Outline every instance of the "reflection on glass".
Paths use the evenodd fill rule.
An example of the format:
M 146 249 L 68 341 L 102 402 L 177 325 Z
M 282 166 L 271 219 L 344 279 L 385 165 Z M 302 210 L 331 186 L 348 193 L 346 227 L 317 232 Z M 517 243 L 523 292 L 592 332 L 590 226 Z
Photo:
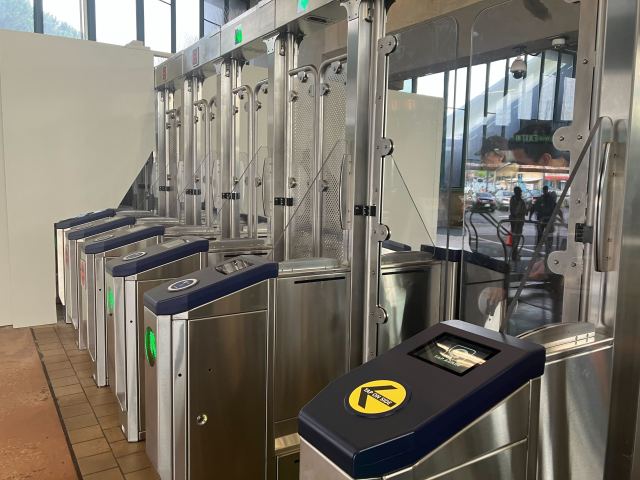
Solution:
M 145 45 L 153 50 L 163 52 L 171 52 L 171 7 L 170 2 L 166 2 L 162 0 L 144 0 Z
M 125 45 L 137 39 L 136 24 L 136 6 L 135 1 L 129 0 L 95 0 L 96 30 L 96 41 L 120 45 Z
M 176 50 L 180 51 L 193 44 L 199 39 L 200 13 L 199 0 L 181 0 L 176 2 Z
M 30 32 L 34 32 L 34 23 L 33 0 L 0 0 L 0 29 Z
M 44 33 L 54 35 L 73 38 L 82 38 L 80 2 L 66 1 L 62 2 L 53 0 L 43 0 L 44 19 L 43 20 Z
M 204 23 L 205 35 L 217 32 L 225 22 L 225 13 L 224 0 L 205 0 L 204 5 Z
M 575 34 L 567 34 L 567 47 L 560 50 L 551 48 L 550 42 L 539 44 L 537 50 L 530 50 L 524 38 L 503 39 L 513 48 L 510 56 L 499 52 L 492 55 L 494 27 L 506 18 L 522 18 L 525 23 L 529 15 L 518 1 L 503 8 L 489 8 L 477 18 L 474 27 L 474 47 L 469 87 L 470 92 L 465 149 L 465 206 L 464 219 L 466 255 L 462 275 L 463 303 L 461 310 L 465 320 L 495 329 L 502 328 L 514 335 L 550 323 L 562 321 L 564 278 L 552 271 L 554 252 L 567 249 L 569 201 L 557 204 L 569 178 L 570 152 L 557 150 L 553 140 L 555 132 L 572 121 L 575 92 Z M 579 7 L 563 4 L 554 5 L 554 14 L 574 21 L 578 18 Z M 526 63 L 526 74 L 516 74 L 510 70 L 516 60 Z M 513 303 L 513 296 L 521 282 L 525 284 L 517 303 Z M 533 256 L 536 249 L 540 251 L 540 257 Z

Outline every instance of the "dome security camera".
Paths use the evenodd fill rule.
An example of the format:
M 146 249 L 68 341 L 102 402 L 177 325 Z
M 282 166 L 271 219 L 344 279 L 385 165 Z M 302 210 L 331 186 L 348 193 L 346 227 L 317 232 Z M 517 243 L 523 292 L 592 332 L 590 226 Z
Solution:
M 510 67 L 510 71 L 514 79 L 522 79 L 526 78 L 527 72 L 527 64 L 524 59 L 522 55 L 518 55 L 516 59 L 513 62 Z

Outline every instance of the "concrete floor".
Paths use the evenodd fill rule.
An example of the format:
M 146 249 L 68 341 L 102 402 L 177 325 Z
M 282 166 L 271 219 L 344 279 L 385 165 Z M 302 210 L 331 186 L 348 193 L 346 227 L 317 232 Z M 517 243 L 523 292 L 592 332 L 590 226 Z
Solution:
M 20 330 L 0 329 L 1 334 L 18 336 L 23 346 L 12 354 L 20 362 L 31 353 L 31 369 L 40 372 L 37 398 L 48 404 L 47 410 L 26 410 L 30 403 L 23 400 L 29 396 L 21 390 L 24 376 L 31 378 L 35 373 L 16 373 L 16 367 L 7 370 L 15 372 L 13 384 L 6 381 L 5 350 L 16 350 L 16 340 L 0 338 L 0 404 L 3 408 L 0 414 L 0 451 L 0 480 L 45 479 L 59 480 L 80 478 L 90 480 L 154 480 L 159 478 L 151 466 L 145 452 L 145 442 L 129 443 L 125 440 L 119 425 L 119 408 L 114 395 L 109 388 L 97 388 L 92 378 L 90 359 L 87 352 L 78 350 L 76 344 L 77 333 L 72 326 L 59 321 L 57 325 Z M 16 420 L 7 425 L 13 430 L 6 430 L 3 424 L 7 402 L 6 398 L 14 400 L 16 410 L 31 423 Z M 21 440 L 5 439 L 4 432 L 16 430 L 22 435 Z M 37 440 L 38 455 L 33 455 L 23 447 Z M 4 442 L 22 445 L 22 449 L 12 451 Z M 43 370 L 48 378 L 51 386 L 50 392 Z M 51 440 L 42 446 L 43 438 Z M 38 358 L 39 352 L 42 362 Z

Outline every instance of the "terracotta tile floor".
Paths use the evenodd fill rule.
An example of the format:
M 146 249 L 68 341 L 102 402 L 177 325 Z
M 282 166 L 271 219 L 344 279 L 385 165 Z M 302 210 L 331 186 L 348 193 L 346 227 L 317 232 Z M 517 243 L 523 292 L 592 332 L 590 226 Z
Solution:
M 109 388 L 97 388 L 92 378 L 90 359 L 88 352 L 78 350 L 76 344 L 77 334 L 72 325 L 65 324 L 60 315 L 57 325 L 32 328 L 34 337 L 53 390 L 54 395 L 74 457 L 84 480 L 147 480 L 159 478 L 146 457 L 144 441 L 134 444 L 126 442 L 118 422 L 118 407 L 115 397 Z

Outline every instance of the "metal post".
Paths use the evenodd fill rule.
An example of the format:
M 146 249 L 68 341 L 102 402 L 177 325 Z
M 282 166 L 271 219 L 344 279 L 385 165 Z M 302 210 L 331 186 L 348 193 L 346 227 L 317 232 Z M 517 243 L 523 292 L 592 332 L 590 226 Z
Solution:
M 212 208 L 213 208 L 211 191 L 213 187 L 212 176 L 211 143 L 211 134 L 210 129 L 211 119 L 209 103 L 207 100 L 201 99 L 194 102 L 194 106 L 196 109 L 196 115 L 202 112 L 198 123 L 202 122 L 200 129 L 195 129 L 196 131 L 204 129 L 204 157 L 200 177 L 200 182 L 204 197 L 205 209 L 205 221 L 208 228 L 213 227 L 213 221 L 212 217 L 213 213 Z
M 194 201 L 195 195 L 190 194 L 195 187 L 194 171 L 195 167 L 194 154 L 195 146 L 193 137 L 194 123 L 193 106 L 194 90 L 197 88 L 195 79 L 191 78 L 187 78 L 184 82 L 183 91 L 182 114 L 182 133 L 181 137 L 183 168 L 183 181 L 179 182 L 183 191 L 179 191 L 179 197 L 183 199 L 183 203 L 185 224 L 190 225 L 196 225 L 196 213 Z
M 381 162 L 380 158 L 374 158 L 376 138 L 380 137 L 380 126 L 384 118 L 384 84 L 378 76 L 378 41 L 384 34 L 386 12 L 383 0 L 365 0 L 358 2 L 349 2 L 344 4 L 348 12 L 346 122 L 346 151 L 352 162 L 352 173 L 350 184 L 354 204 L 347 207 L 380 205 L 380 179 L 376 177 L 373 161 Z M 378 226 L 378 216 L 354 214 L 352 223 L 351 252 L 351 309 L 350 313 L 351 335 L 351 368 L 375 356 L 377 302 L 379 265 L 379 243 L 371 241 Z M 370 215 L 373 209 L 367 208 Z
M 156 92 L 156 113 L 157 157 L 157 212 L 159 216 L 167 216 L 167 193 L 166 189 L 167 185 L 167 127 L 167 118 L 166 114 L 167 110 L 168 90 L 163 89 Z
M 165 127 L 166 131 L 165 154 L 166 164 L 166 177 L 165 181 L 166 189 L 166 208 L 167 216 L 174 218 L 179 218 L 178 196 L 177 185 L 177 152 L 178 148 L 177 143 L 177 126 L 179 114 L 173 107 L 174 103 L 174 93 L 167 89 L 165 99 L 166 107 L 166 123 Z
M 270 130 L 269 135 L 272 160 L 272 181 L 274 197 L 284 199 L 287 191 L 286 174 L 286 158 L 289 135 L 287 134 L 288 92 L 289 71 L 295 67 L 297 52 L 297 47 L 294 34 L 290 33 L 283 33 L 275 40 L 274 68 L 270 70 L 269 87 L 272 91 L 272 107 L 269 111 L 271 116 L 269 123 Z M 284 234 L 286 223 L 286 206 L 279 206 L 274 204 L 271 231 L 273 246 L 273 260 L 280 261 L 285 260 L 285 239 Z
M 221 127 L 220 142 L 220 150 L 222 166 L 222 177 L 223 199 L 221 207 L 221 227 L 222 239 L 239 238 L 239 204 L 234 200 L 235 194 L 236 158 L 235 149 L 237 144 L 235 140 L 236 130 L 236 117 L 234 113 L 235 105 L 233 91 L 236 87 L 237 81 L 237 61 L 233 59 L 226 59 L 222 67 L 221 81 L 220 116 Z

